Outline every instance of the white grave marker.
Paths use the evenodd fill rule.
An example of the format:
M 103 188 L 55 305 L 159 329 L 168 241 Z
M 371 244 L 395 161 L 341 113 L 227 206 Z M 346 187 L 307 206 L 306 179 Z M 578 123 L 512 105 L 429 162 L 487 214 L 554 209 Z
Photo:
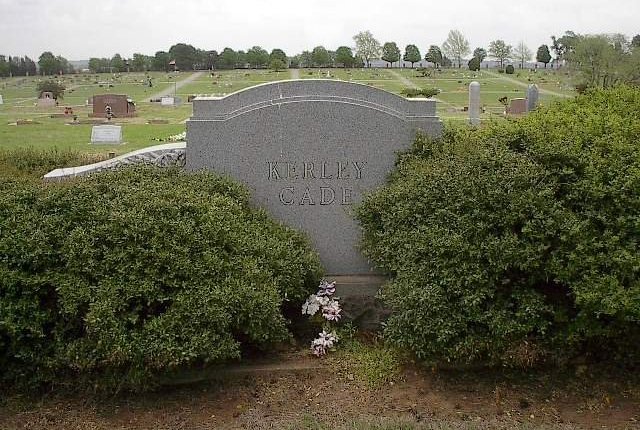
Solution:
M 173 97 L 162 97 L 161 100 L 161 105 L 164 106 L 173 106 L 175 103 L 175 101 Z
M 92 126 L 91 143 L 94 144 L 118 144 L 122 143 L 122 127 L 115 125 L 102 125 L 98 126 Z

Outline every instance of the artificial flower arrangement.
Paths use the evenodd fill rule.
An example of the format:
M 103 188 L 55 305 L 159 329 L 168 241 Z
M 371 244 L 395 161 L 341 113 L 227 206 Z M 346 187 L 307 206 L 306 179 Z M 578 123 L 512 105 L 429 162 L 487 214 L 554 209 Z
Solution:
M 330 323 L 338 321 L 341 317 L 342 310 L 337 297 L 334 297 L 335 291 L 335 282 L 330 283 L 325 280 L 321 280 L 319 287 L 318 292 L 309 296 L 309 297 L 302 306 L 302 315 L 307 314 L 313 316 L 319 313 L 325 321 L 323 325 L 323 330 L 319 334 L 318 338 L 314 339 L 311 344 L 312 353 L 318 357 L 323 356 L 332 349 L 339 339 L 335 332 L 331 330 Z

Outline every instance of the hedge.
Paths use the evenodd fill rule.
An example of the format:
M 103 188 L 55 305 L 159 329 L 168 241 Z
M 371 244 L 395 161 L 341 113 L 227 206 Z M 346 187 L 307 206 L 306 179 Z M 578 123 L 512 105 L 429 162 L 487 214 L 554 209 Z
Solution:
M 148 385 L 154 376 L 186 366 L 218 363 L 238 358 L 245 348 L 267 348 L 290 337 L 282 306 L 298 304 L 316 287 L 320 271 L 319 260 L 304 236 L 271 220 L 263 211 L 249 207 L 247 190 L 230 180 L 205 173 L 189 174 L 171 169 L 136 168 L 100 174 L 67 183 L 43 184 L 0 177 L 0 380 L 10 385 L 84 381 L 109 390 L 119 386 L 137 388 Z
M 597 91 L 544 108 L 521 119 L 496 121 L 478 129 L 448 126 L 442 139 L 432 140 L 419 135 L 411 151 L 398 157 L 397 168 L 386 186 L 368 197 L 356 211 L 364 230 L 363 248 L 366 255 L 393 278 L 381 295 L 393 312 L 384 331 L 388 341 L 411 350 L 422 359 L 464 362 L 485 362 L 527 366 L 545 362 L 564 363 L 577 356 L 637 363 L 640 346 L 640 135 L 640 89 L 623 87 L 605 91 Z

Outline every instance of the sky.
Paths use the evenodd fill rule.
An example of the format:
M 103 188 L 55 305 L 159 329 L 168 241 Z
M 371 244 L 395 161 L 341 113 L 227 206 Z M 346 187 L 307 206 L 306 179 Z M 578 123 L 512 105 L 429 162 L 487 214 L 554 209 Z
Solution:
M 450 30 L 457 29 L 469 40 L 472 50 L 477 47 L 487 48 L 491 40 L 501 39 L 514 46 L 522 40 L 534 53 L 541 44 L 551 44 L 550 35 L 561 36 L 567 29 L 582 34 L 607 33 L 621 33 L 631 37 L 640 32 L 640 0 L 475 0 L 464 2 L 460 0 L 389 0 L 383 1 L 333 0 L 18 0 L 0 0 L 0 55 L 26 55 L 36 60 L 43 51 L 50 51 L 71 60 L 85 60 L 91 57 L 111 57 L 116 53 L 129 58 L 136 52 L 151 55 L 160 50 L 167 50 L 175 43 L 187 43 L 201 49 L 221 51 L 225 47 L 245 50 L 257 44 L 268 50 L 279 47 L 291 56 L 319 45 L 331 50 L 343 45 L 354 47 L 353 35 L 368 29 L 382 43 L 393 41 L 403 50 L 407 44 L 416 44 L 424 55 L 430 44 L 441 45 Z

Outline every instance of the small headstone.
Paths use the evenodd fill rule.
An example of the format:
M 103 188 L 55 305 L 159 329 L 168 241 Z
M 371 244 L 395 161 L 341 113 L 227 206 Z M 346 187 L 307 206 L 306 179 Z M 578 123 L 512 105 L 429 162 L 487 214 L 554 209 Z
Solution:
M 535 110 L 538 104 L 539 94 L 539 90 L 536 84 L 530 84 L 527 89 L 527 112 Z
M 118 144 L 122 143 L 122 127 L 115 125 L 101 125 L 92 127 L 91 142 L 93 144 Z
M 507 113 L 513 115 L 521 115 L 527 113 L 527 100 L 524 98 L 515 98 L 511 99 L 509 107 L 507 109 Z
M 162 97 L 161 100 L 161 105 L 164 106 L 173 106 L 175 102 L 174 98 L 172 97 Z
M 3 98 L 1 94 L 0 95 L 0 105 L 3 105 Z
M 37 106 L 40 107 L 55 107 L 56 105 L 56 99 L 53 97 L 53 93 L 49 92 L 43 92 L 37 102 Z
M 474 81 L 469 84 L 469 123 L 474 126 L 480 125 L 480 82 Z

